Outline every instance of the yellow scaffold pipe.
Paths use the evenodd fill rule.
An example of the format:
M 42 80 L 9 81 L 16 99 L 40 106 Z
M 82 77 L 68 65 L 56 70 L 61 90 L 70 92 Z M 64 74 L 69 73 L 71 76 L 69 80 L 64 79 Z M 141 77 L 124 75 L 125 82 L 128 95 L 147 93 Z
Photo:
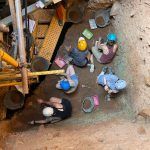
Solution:
M 19 62 L 18 62 L 12 57 L 5 52 L 0 48 L 0 54 L 1 60 L 2 60 L 15 67 L 18 67 L 19 66 Z

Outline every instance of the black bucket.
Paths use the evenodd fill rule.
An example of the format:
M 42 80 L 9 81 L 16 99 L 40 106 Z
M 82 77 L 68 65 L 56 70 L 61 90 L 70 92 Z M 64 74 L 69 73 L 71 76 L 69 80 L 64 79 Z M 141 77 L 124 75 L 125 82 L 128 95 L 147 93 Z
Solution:
M 4 106 L 8 109 L 12 110 L 16 110 L 22 108 L 23 107 L 25 98 L 24 95 L 20 92 L 16 90 L 11 90 L 13 91 L 8 91 L 5 96 L 4 99 Z
M 46 71 L 48 70 L 50 64 L 45 58 L 41 57 L 37 56 L 39 57 L 35 57 L 32 62 L 31 67 L 32 72 Z
M 83 13 L 84 11 L 78 6 L 73 6 L 69 8 L 67 12 L 67 21 L 69 22 L 76 23 L 80 23 L 82 21 L 83 17 Z

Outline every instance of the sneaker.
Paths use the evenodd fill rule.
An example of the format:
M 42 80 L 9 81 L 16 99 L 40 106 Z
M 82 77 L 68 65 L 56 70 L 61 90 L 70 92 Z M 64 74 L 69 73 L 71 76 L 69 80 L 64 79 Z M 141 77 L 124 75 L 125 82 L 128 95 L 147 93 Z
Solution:
M 106 102 L 107 101 L 111 101 L 110 97 L 111 96 L 107 94 L 105 97 Z
M 107 72 L 107 68 L 109 67 L 105 66 L 102 68 L 102 70 L 105 74 Z

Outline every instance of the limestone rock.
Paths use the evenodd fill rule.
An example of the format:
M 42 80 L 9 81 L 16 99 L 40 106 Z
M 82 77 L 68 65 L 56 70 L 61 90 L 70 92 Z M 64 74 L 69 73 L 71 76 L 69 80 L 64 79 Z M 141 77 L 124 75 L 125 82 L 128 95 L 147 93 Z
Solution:
M 145 128 L 141 126 L 141 127 L 138 128 L 137 131 L 139 134 L 146 134 Z
M 146 118 L 150 117 L 150 108 L 146 108 L 148 109 L 144 109 L 138 113 L 138 115 L 143 116 L 145 118 Z
M 117 0 L 113 5 L 110 12 L 110 16 L 113 16 L 111 17 L 118 15 L 121 5 L 120 4 Z
M 93 9 L 106 8 L 107 8 L 113 5 L 113 3 L 117 0 L 89 0 L 88 4 L 88 8 Z
M 145 85 L 149 87 L 150 87 L 150 77 L 145 77 Z

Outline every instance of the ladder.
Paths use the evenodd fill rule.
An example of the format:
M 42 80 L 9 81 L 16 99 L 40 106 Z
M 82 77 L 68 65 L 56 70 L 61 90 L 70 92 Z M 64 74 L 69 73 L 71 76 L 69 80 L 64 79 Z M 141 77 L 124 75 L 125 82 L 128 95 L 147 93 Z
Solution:
M 52 19 L 49 27 L 47 31 L 46 36 L 44 40 L 41 49 L 40 47 L 39 56 L 40 56 L 44 58 L 50 62 L 51 59 L 55 49 L 57 43 L 62 30 L 64 25 L 64 23 L 66 19 L 66 11 L 62 6 L 63 20 L 63 24 L 60 26 L 58 22 L 58 18 L 57 18 L 56 14 L 54 15 Z

